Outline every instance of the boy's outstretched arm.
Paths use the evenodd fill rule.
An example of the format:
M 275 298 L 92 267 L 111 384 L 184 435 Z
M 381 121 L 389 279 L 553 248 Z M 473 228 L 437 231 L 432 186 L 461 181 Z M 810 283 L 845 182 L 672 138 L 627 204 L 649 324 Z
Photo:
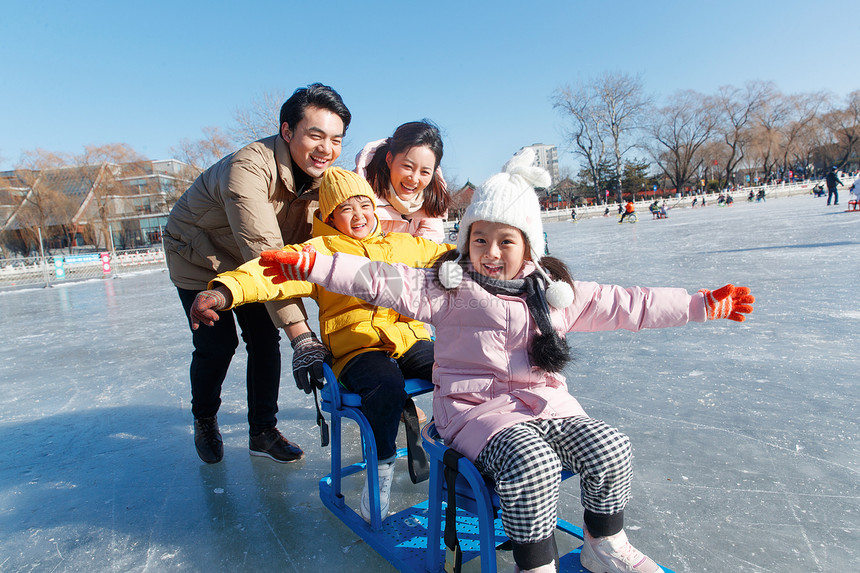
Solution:
M 730 283 L 714 291 L 703 289 L 699 291 L 704 294 L 707 316 L 709 320 L 724 318 L 742 323 L 746 318 L 745 314 L 752 313 L 755 297 L 751 295 L 749 287 L 736 287 Z
M 191 329 L 196 330 L 201 322 L 208 326 L 213 326 L 215 321 L 220 320 L 216 311 L 223 310 L 229 308 L 232 302 L 232 295 L 229 289 L 222 285 L 213 289 L 200 292 L 196 297 L 192 305 L 190 312 Z
M 308 328 L 305 322 L 301 322 L 286 326 L 285 328 L 294 351 L 293 358 L 293 372 L 297 387 L 308 394 L 312 392 L 313 388 L 322 388 L 325 382 L 322 367 L 323 362 L 331 365 L 331 354 L 317 338 L 314 332 Z M 211 327 L 219 318 L 217 312 L 231 307 L 233 299 L 231 291 L 225 285 L 219 285 L 215 289 L 199 292 L 193 303 L 190 311 L 191 327 L 195 331 L 201 323 Z

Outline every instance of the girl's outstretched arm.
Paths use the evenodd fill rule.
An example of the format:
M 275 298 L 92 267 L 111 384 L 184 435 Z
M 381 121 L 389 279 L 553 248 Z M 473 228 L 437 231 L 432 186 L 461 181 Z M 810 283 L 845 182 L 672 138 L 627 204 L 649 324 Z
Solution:
M 749 294 L 749 288 L 727 285 L 712 292 L 704 289 L 692 295 L 682 288 L 666 288 L 624 287 L 577 281 L 574 288 L 576 295 L 573 304 L 565 309 L 568 322 L 568 331 L 600 331 L 624 329 L 636 332 L 643 329 L 661 328 L 682 326 L 690 322 L 702 322 L 719 318 L 726 318 L 737 321 L 743 321 L 752 308 L 755 298 Z
M 436 273 L 429 269 L 416 269 L 403 264 L 391 264 L 343 253 L 336 253 L 332 256 L 316 252 L 309 244 L 302 252 L 268 251 L 261 252 L 260 265 L 265 267 L 263 274 L 278 283 L 289 281 L 304 280 L 319 285 L 329 291 L 359 298 L 373 305 L 392 309 L 403 315 L 425 322 L 432 323 L 436 313 L 444 307 L 447 299 L 441 288 L 433 284 L 432 276 Z

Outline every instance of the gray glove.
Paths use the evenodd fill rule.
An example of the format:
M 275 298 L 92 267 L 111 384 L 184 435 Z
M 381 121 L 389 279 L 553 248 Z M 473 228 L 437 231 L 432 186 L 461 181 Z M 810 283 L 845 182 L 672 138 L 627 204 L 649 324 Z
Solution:
M 325 383 L 323 368 L 323 363 L 332 365 L 332 355 L 328 350 L 317 338 L 313 332 L 307 332 L 297 336 L 290 342 L 294 351 L 292 364 L 294 378 L 298 388 L 309 394 L 316 388 L 322 389 Z

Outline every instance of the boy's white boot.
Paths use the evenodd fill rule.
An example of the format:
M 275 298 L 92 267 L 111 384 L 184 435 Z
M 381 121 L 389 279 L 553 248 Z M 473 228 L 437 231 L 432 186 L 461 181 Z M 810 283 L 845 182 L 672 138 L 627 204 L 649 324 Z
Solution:
M 387 516 L 389 511 L 391 486 L 393 481 L 394 461 L 387 463 L 382 463 L 378 464 L 378 470 L 379 492 L 381 518 L 384 520 Z M 369 523 L 371 519 L 369 480 L 366 478 L 361 498 L 360 511 L 362 518 Z
M 580 560 L 583 567 L 594 573 L 656 573 L 661 572 L 661 568 L 652 560 L 636 549 L 630 544 L 624 531 L 605 537 L 594 538 L 584 529 L 584 541 L 581 549 Z

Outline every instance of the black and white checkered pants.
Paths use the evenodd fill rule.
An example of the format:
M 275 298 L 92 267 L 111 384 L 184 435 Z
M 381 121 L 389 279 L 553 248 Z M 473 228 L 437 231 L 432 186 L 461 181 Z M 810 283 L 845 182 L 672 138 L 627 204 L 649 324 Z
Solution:
M 583 508 L 599 514 L 616 514 L 622 511 L 629 500 L 632 480 L 631 448 L 628 437 L 602 421 L 583 416 L 549 420 L 534 420 L 517 424 L 496 434 L 478 456 L 475 467 L 494 480 L 501 504 L 501 518 L 505 532 L 514 543 L 532 543 L 548 538 L 555 529 L 562 468 L 579 474 Z

